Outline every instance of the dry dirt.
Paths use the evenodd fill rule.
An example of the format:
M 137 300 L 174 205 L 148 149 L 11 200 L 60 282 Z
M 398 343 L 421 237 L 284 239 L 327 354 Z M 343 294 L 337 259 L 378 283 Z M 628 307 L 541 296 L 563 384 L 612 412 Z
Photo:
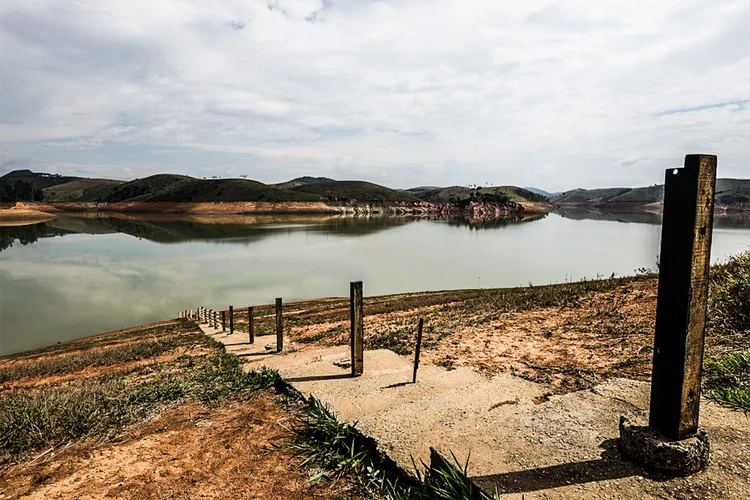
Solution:
M 497 318 L 485 321 L 481 317 L 456 315 L 449 304 L 434 305 L 385 314 L 365 314 L 365 329 L 368 334 L 391 334 L 413 345 L 414 327 L 420 317 L 425 317 L 425 327 L 422 362 L 452 368 L 463 366 L 474 368 L 488 376 L 506 372 L 551 385 L 557 394 L 580 389 L 613 377 L 621 377 L 649 381 L 656 305 L 656 279 L 630 282 L 609 291 L 591 292 L 582 297 L 576 306 L 541 308 L 497 314 Z M 310 345 L 334 346 L 347 343 L 349 324 L 347 320 L 321 323 L 290 328 L 289 337 L 302 350 L 312 338 Z M 235 322 L 244 329 L 246 322 L 242 314 Z M 311 301 L 308 307 L 313 312 L 320 304 Z M 308 312 L 303 309 L 294 313 L 302 316 Z M 340 309 L 348 309 L 348 303 Z
M 78 498 L 160 499 L 167 498 L 213 498 L 220 499 L 255 498 L 292 500 L 313 498 L 332 499 L 347 495 L 347 484 L 342 482 L 311 487 L 305 471 L 299 467 L 299 460 L 287 451 L 275 451 L 270 443 L 282 446 L 292 438 L 286 427 L 294 416 L 294 408 L 285 409 L 281 397 L 263 390 L 246 402 L 229 402 L 213 408 L 197 403 L 187 404 L 163 413 L 157 419 L 137 426 L 116 442 L 101 444 L 86 442 L 48 453 L 40 458 L 0 472 L 0 499 L 21 498 L 67 499 Z

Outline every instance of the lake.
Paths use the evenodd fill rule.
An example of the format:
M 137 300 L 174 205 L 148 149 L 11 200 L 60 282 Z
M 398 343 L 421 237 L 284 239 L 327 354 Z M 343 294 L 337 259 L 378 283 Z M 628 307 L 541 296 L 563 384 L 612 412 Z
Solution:
M 660 236 L 660 216 L 648 214 L 613 214 L 579 211 L 563 211 L 523 222 L 474 224 L 401 218 L 375 218 L 243 216 L 202 217 L 96 216 L 61 216 L 50 222 L 28 226 L 0 228 L 0 355 L 177 316 L 178 311 L 204 305 L 214 308 L 237 307 L 270 303 L 278 296 L 286 301 L 329 296 L 348 296 L 350 280 L 363 280 L 365 296 L 425 290 L 539 285 L 574 280 L 632 274 L 640 268 L 656 268 Z M 750 247 L 750 219 L 719 217 L 715 223 L 711 260 L 716 262 Z

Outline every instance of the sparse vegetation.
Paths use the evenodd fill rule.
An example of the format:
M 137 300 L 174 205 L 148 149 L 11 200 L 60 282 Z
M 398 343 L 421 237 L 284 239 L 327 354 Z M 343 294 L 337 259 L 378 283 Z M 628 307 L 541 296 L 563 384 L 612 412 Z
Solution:
M 453 463 L 442 461 L 438 467 L 428 468 L 423 462 L 420 467 L 414 464 L 415 477 L 405 476 L 388 459 L 377 452 L 373 441 L 364 437 L 352 426 L 340 423 L 327 407 L 312 397 L 310 403 L 297 423 L 292 429 L 297 438 L 287 446 L 303 458 L 302 465 L 312 471 L 311 482 L 315 483 L 324 480 L 348 478 L 364 497 L 392 500 L 421 499 L 470 500 L 489 500 L 493 498 L 475 487 L 468 478 L 469 461 L 461 465 L 453 455 Z
M 246 397 L 256 390 L 274 386 L 279 380 L 277 371 L 264 368 L 247 374 L 243 372 L 240 358 L 224 352 L 221 345 L 196 330 L 195 324 L 184 324 L 180 329 L 160 327 L 170 332 L 167 337 L 154 340 L 148 337 L 114 347 L 106 347 L 111 343 L 126 336 L 141 336 L 150 329 L 88 340 L 77 347 L 68 346 L 65 354 L 47 359 L 35 359 L 22 363 L 16 361 L 3 368 L 6 380 L 74 372 L 90 366 L 113 366 L 114 370 L 91 377 L 83 377 L 63 383 L 45 383 L 35 387 L 15 387 L 5 390 L 0 401 L 0 464 L 19 460 L 28 453 L 47 447 L 55 447 L 80 438 L 95 437 L 105 439 L 173 404 L 192 400 L 212 404 L 225 397 Z M 116 365 L 134 359 L 145 360 L 143 364 L 125 369 Z M 166 352 L 185 353 L 167 361 L 159 361 L 158 357 Z
M 750 411 L 750 249 L 731 258 L 725 263 L 711 268 L 711 276 L 708 313 L 708 320 L 711 346 L 709 351 L 711 355 L 705 364 L 705 374 L 704 383 L 707 397 L 727 406 Z

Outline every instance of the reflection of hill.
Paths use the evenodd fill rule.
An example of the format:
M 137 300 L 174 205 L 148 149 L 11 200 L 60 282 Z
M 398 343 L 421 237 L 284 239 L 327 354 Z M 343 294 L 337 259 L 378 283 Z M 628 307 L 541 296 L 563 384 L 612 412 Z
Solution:
M 623 213 L 617 212 L 609 212 L 597 210 L 589 210 L 565 208 L 558 208 L 553 212 L 567 219 L 578 220 L 596 220 L 631 223 L 643 223 L 660 225 L 662 221 L 661 214 L 646 212 Z M 725 229 L 750 229 L 750 215 L 741 213 L 727 215 L 723 214 L 715 214 L 714 219 L 714 227 Z
M 60 216 L 49 224 L 71 232 L 94 234 L 121 233 L 161 243 L 176 243 L 192 241 L 222 241 L 244 243 L 263 239 L 275 233 L 297 231 L 308 231 L 351 236 L 371 234 L 408 223 L 410 219 L 400 218 L 386 218 L 303 217 L 255 216 L 250 217 L 238 216 L 213 218 L 204 216 L 199 218 L 170 216 L 158 218 L 153 216 L 92 217 Z
M 575 220 L 595 220 L 619 222 L 634 223 L 661 224 L 661 215 L 648 212 L 635 212 L 631 213 L 613 212 L 608 212 L 597 210 L 589 210 L 565 208 L 558 208 L 553 212 L 565 218 Z
M 0 227 L 0 251 L 12 247 L 15 242 L 19 242 L 22 245 L 27 245 L 35 242 L 41 238 L 60 236 L 71 233 L 63 229 L 55 228 L 46 223 L 40 223 L 36 224 L 20 226 Z
M 448 224 L 452 226 L 467 226 L 471 229 L 495 229 L 507 226 L 522 224 L 523 223 L 536 221 L 545 218 L 548 214 L 545 213 L 521 218 L 509 218 L 487 219 L 452 219 L 448 220 Z

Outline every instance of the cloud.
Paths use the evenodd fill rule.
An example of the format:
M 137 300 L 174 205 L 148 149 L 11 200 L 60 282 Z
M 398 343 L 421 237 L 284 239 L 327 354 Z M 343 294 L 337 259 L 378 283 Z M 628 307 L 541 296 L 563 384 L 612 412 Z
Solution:
M 19 162 L 54 166 L 74 164 L 103 176 L 135 172 L 169 170 L 200 176 L 245 174 L 266 181 L 281 181 L 295 175 L 331 175 L 338 172 L 395 186 L 458 183 L 542 184 L 547 189 L 607 185 L 610 178 L 632 185 L 652 183 L 662 169 L 679 163 L 685 153 L 714 152 L 720 155 L 720 176 L 747 177 L 750 168 L 750 49 L 750 4 L 741 0 L 644 1 L 622 2 L 551 1 L 458 3 L 445 0 L 269 0 L 174 0 L 159 2 L 140 0 L 31 0 L 0 5 L 0 138 L 2 171 Z M 627 158 L 649 158 L 648 162 L 626 165 Z M 202 160 L 187 162 L 190 152 Z M 554 165 L 555 177 L 543 176 Z

